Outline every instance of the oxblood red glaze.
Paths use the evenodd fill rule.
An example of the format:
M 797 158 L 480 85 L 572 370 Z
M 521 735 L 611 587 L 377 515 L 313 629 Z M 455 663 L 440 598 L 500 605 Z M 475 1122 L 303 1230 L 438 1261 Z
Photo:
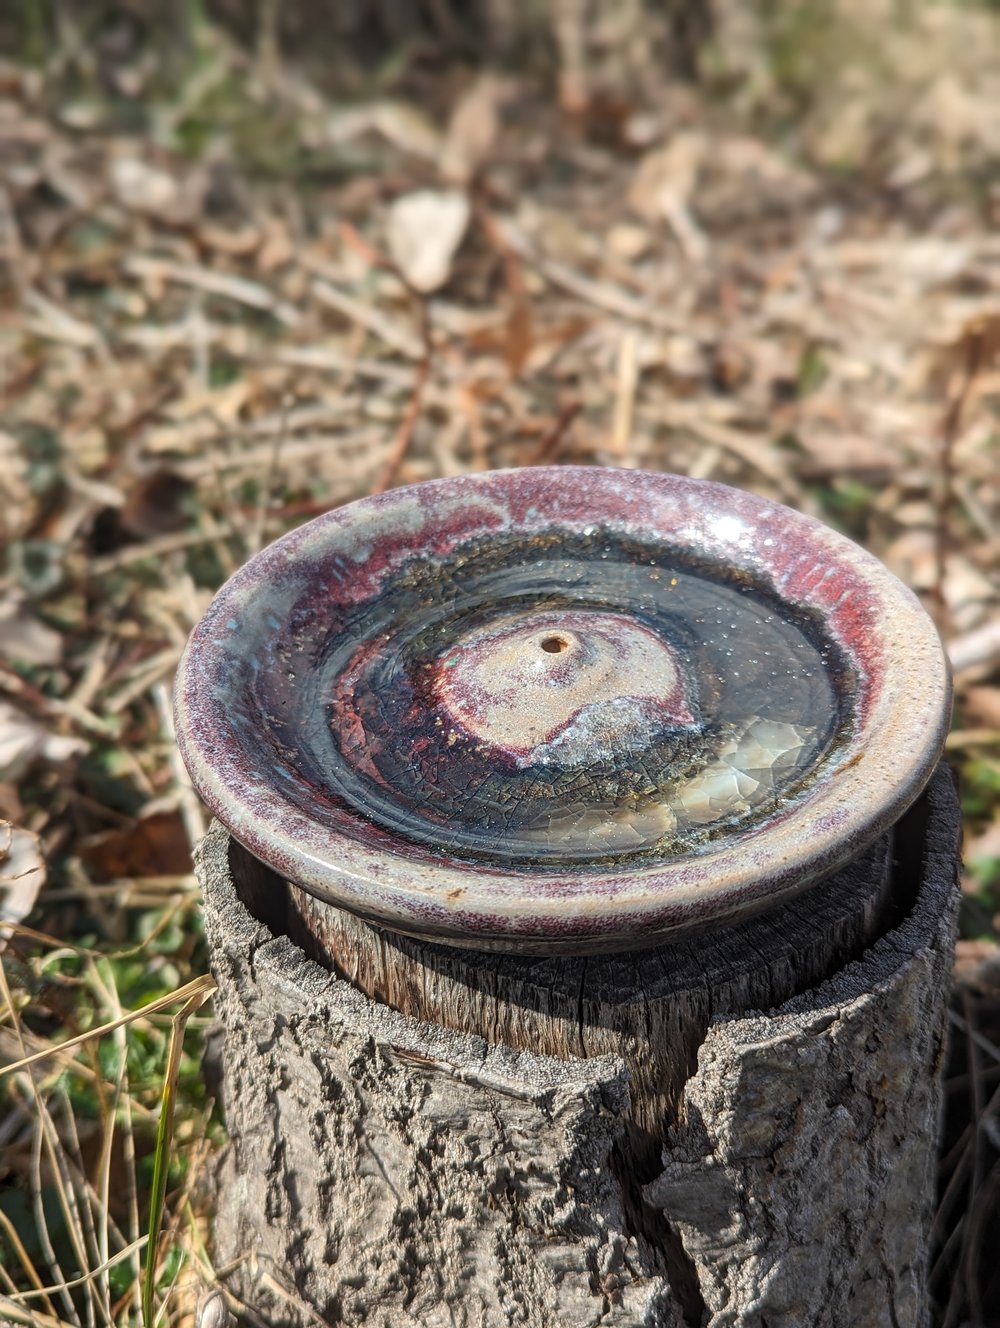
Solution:
M 654 944 L 675 931 L 768 906 L 837 867 L 890 825 L 920 793 L 940 754 L 949 715 L 948 670 L 935 629 L 915 598 L 872 555 L 810 518 L 748 493 L 676 476 L 578 467 L 544 467 L 463 477 L 397 490 L 337 510 L 296 530 L 256 556 L 225 585 L 192 635 L 178 672 L 175 700 L 179 744 L 197 789 L 238 840 L 275 869 L 324 898 L 391 929 L 461 945 L 540 952 L 604 950 Z M 543 873 L 455 861 L 412 845 L 347 808 L 324 801 L 290 751 L 267 733 L 273 717 L 261 712 L 260 671 L 287 668 L 286 699 L 294 705 L 298 671 L 308 672 L 312 662 L 300 646 L 319 625 L 377 597 L 382 586 L 413 556 L 447 558 L 473 538 L 507 532 L 584 531 L 595 527 L 629 536 L 651 536 L 709 562 L 723 562 L 773 590 L 781 600 L 820 612 L 828 635 L 845 651 L 857 677 L 850 728 L 808 791 L 760 824 L 686 855 L 622 871 Z

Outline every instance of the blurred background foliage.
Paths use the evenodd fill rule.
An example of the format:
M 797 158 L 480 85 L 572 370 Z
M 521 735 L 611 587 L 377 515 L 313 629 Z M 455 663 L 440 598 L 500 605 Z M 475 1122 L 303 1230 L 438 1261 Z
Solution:
M 992 0 L 294 0 L 8 0 L 0 9 L 0 803 L 5 1009 L 0 1021 L 3 1061 L 53 1054 L 7 1077 L 0 1135 L 0 1315 L 31 1324 L 137 1323 L 156 1130 L 176 994 L 207 969 L 191 855 L 205 818 L 175 755 L 168 688 L 183 642 L 220 582 L 266 541 L 327 508 L 390 485 L 491 466 L 570 461 L 670 469 L 742 485 L 821 517 L 871 548 L 921 596 L 950 650 L 957 685 L 951 746 L 967 818 L 963 924 L 933 1286 L 939 1323 L 991 1324 L 1000 1291 L 987 1251 L 996 1240 L 999 995 L 995 947 L 1000 909 L 1000 652 L 997 500 L 1000 319 L 1000 6 Z M 207 1247 L 212 1157 L 223 1136 L 202 1066 L 207 1017 L 193 1015 L 178 1072 L 166 1219 L 154 1273 L 162 1323 L 192 1325 L 218 1282 Z M 60 1055 L 58 1045 L 125 1017 L 123 1026 Z

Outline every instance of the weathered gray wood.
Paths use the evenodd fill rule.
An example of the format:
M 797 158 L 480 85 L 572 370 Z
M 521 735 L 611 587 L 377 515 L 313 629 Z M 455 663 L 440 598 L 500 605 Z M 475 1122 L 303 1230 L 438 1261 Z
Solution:
M 420 942 L 373 927 L 294 886 L 287 887 L 287 933 L 307 955 L 377 1001 L 412 1017 L 513 1047 L 562 1058 L 620 1055 L 630 1071 L 631 1115 L 640 1130 L 662 1138 L 663 1121 L 673 1115 L 710 1021 L 732 1012 L 772 1007 L 813 986 L 862 952 L 884 931 L 891 908 L 891 836 L 887 836 L 827 882 L 766 915 L 638 953 L 549 958 L 485 953 Z
M 573 1015 L 566 980 L 545 963 L 449 956 L 411 942 L 389 944 L 343 927 L 334 965 L 359 985 L 322 968 L 280 931 L 301 929 L 310 909 L 297 899 L 290 918 L 285 888 L 214 827 L 203 847 L 200 865 L 225 1044 L 222 1092 L 233 1143 L 222 1177 L 217 1237 L 221 1261 L 253 1252 L 258 1267 L 333 1324 L 421 1325 L 651 1328 L 688 1323 L 775 1325 L 919 1325 L 925 1318 L 925 1265 L 946 993 L 954 927 L 957 810 L 949 776 L 941 771 L 899 835 L 889 898 L 871 882 L 871 904 L 826 955 L 797 960 L 803 935 L 788 918 L 760 943 L 768 957 L 752 964 L 712 932 L 690 942 L 689 969 L 637 956 L 627 960 L 589 961 L 578 977 Z M 237 1278 L 246 1296 L 277 1323 L 307 1322 L 307 1315 L 265 1292 L 246 1262 Z M 678 1058 L 669 1050 L 681 1008 L 696 1021 L 697 1035 Z M 642 994 L 650 1010 L 645 1044 L 639 1012 Z M 753 991 L 768 1014 L 740 1004 Z M 434 1022 L 389 1007 L 388 997 Z

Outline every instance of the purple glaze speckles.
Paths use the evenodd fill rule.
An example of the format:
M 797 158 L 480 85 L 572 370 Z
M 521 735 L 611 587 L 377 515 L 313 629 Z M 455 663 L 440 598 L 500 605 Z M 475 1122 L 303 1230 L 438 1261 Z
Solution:
M 206 803 L 251 851 L 316 894 L 399 931 L 477 947 L 583 951 L 651 944 L 680 929 L 766 906 L 837 866 L 896 819 L 922 788 L 941 750 L 948 711 L 948 673 L 935 631 L 916 601 L 874 558 L 818 523 L 746 493 L 672 476 L 570 467 L 492 473 L 397 490 L 330 513 L 268 547 L 226 584 L 193 634 L 176 680 L 176 713 L 181 752 Z M 652 541 L 684 558 L 723 565 L 823 624 L 841 686 L 849 675 L 851 689 L 832 741 L 811 739 L 801 715 L 750 714 L 719 729 L 695 779 L 680 783 L 670 743 L 697 729 L 715 704 L 710 681 L 692 676 L 686 655 L 643 615 L 548 605 L 470 622 L 452 670 L 422 641 L 411 657 L 426 660 L 426 685 L 411 677 L 406 711 L 385 726 L 365 698 L 364 679 L 389 677 L 378 640 L 354 629 L 386 595 L 406 594 L 410 567 L 454 560 L 460 590 L 463 550 L 516 536 L 550 549 L 554 530 L 570 541 Z M 396 801 L 372 733 L 384 744 L 411 742 L 404 764 L 425 776 L 464 751 L 462 771 L 547 771 L 538 808 L 518 795 L 517 855 L 505 861 L 451 822 L 455 800 L 423 798 L 420 839 L 395 830 Z M 583 806 L 573 827 L 560 829 L 559 792 L 590 745 L 607 760 L 598 781 L 607 807 L 622 799 L 624 818 Z M 564 833 L 570 855 L 595 839 L 608 850 L 571 863 L 543 854 L 556 833 Z M 644 792 L 632 766 L 655 750 L 663 791 Z M 323 744 L 332 744 L 358 784 L 340 787 L 324 765 Z M 662 585 L 650 588 L 649 613 L 670 609 Z M 622 846 L 637 825 L 641 829 L 634 862 Z M 371 790 L 371 807 L 352 804 L 358 790 Z M 657 844 L 674 844 L 673 853 L 657 858 Z M 329 662 L 333 639 L 345 658 Z M 528 860 L 536 835 L 540 866 Z

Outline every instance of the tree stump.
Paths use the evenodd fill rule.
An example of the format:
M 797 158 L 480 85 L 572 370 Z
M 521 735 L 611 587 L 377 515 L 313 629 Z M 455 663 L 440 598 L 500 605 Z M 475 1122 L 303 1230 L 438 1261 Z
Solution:
M 199 866 L 222 1027 L 221 1092 L 232 1143 L 220 1173 L 216 1252 L 219 1265 L 236 1262 L 232 1288 L 267 1323 L 447 1328 L 670 1328 L 693 1325 L 911 1327 L 926 1322 L 926 1259 L 934 1180 L 946 1003 L 957 903 L 958 807 L 950 775 L 941 767 L 913 808 L 887 836 L 835 875 L 777 909 L 640 953 L 550 958 L 472 952 L 409 940 L 378 930 L 284 882 L 214 824 L 202 847 Z
M 703 1325 L 918 1324 L 922 1321 L 946 993 L 955 906 L 957 804 L 946 772 L 930 780 L 943 746 L 951 696 L 942 644 L 921 605 L 869 554 L 814 521 L 756 496 L 676 475 L 546 466 L 460 477 L 392 491 L 329 513 L 265 548 L 221 589 L 187 645 L 175 688 L 178 738 L 195 785 L 226 827 L 209 835 L 200 861 L 225 1043 L 220 1084 L 233 1142 L 222 1178 L 218 1257 L 236 1264 L 243 1298 L 277 1322 L 466 1328 Z

